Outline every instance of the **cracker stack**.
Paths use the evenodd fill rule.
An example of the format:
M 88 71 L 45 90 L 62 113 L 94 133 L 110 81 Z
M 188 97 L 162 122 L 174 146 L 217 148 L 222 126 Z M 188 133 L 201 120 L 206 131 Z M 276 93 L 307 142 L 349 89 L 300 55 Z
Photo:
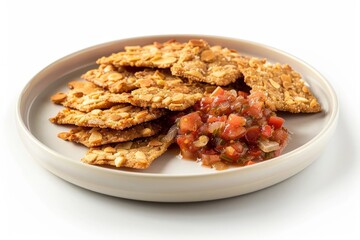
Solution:
M 251 88 L 251 92 L 263 91 L 267 96 L 266 104 L 272 111 L 307 112 L 317 112 L 321 110 L 320 105 L 300 76 L 289 65 L 269 64 L 265 60 L 240 55 L 235 51 L 219 46 L 211 46 L 205 41 L 201 39 L 195 39 L 185 43 L 181 43 L 174 40 L 142 46 L 126 46 L 124 51 L 97 59 L 98 68 L 90 70 L 82 75 L 82 79 L 87 81 L 73 81 L 68 83 L 70 90 L 66 93 L 57 93 L 51 97 L 52 102 L 65 106 L 55 117 L 50 118 L 51 123 L 75 125 L 70 131 L 59 133 L 58 138 L 82 144 L 90 148 L 82 161 L 91 164 L 143 169 L 149 167 L 154 160 L 165 152 L 175 139 L 177 131 L 176 127 L 169 127 L 169 118 L 184 111 L 191 111 L 191 107 L 207 93 L 216 86 L 231 88 L 243 82 Z

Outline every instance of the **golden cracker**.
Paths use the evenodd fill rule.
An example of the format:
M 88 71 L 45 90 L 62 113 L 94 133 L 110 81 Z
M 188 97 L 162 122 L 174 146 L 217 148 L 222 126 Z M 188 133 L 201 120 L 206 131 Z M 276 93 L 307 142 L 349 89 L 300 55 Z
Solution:
M 110 128 L 120 130 L 142 123 L 157 119 L 166 114 L 166 110 L 162 109 L 152 109 L 136 107 L 128 104 L 121 104 L 113 106 L 109 109 L 104 110 L 96 109 L 91 111 L 87 113 L 72 109 L 67 108 L 62 110 L 54 117 L 49 119 L 52 123 L 61 124 L 71 124 L 84 127 L 89 127 Z
M 109 108 L 115 104 L 112 102 L 107 101 L 111 95 L 111 93 L 105 91 L 101 88 L 92 83 L 84 81 L 72 81 L 67 84 L 71 90 L 67 93 L 63 93 L 61 92 L 57 93 L 50 98 L 54 103 L 63 105 L 63 106 L 79 110 L 85 112 L 89 112 L 95 109 L 102 109 Z
M 164 153 L 165 153 L 168 147 L 172 144 L 174 140 L 176 135 L 176 131 L 170 131 L 165 135 L 159 135 L 155 137 L 146 138 L 130 142 L 121 143 L 116 145 L 107 145 L 90 149 L 82 160 L 84 162 L 89 164 L 100 165 L 108 165 L 118 167 L 124 167 L 140 169 L 144 169 L 148 168 L 153 161 Z
M 174 40 L 171 40 L 164 43 L 155 42 L 151 44 L 143 46 L 126 46 L 124 51 L 117 53 L 111 54 L 113 55 L 107 57 L 103 57 L 97 60 L 97 64 L 111 64 L 117 67 L 122 66 L 144 67 L 159 68 L 168 68 L 172 66 L 172 64 L 178 60 L 179 52 L 185 45 Z
M 97 128 L 79 127 L 71 129 L 69 132 L 62 132 L 58 134 L 58 137 L 64 140 L 73 142 L 80 143 L 88 147 L 94 147 L 112 143 L 124 142 L 133 140 L 139 138 L 152 136 L 156 134 L 161 130 L 161 126 L 158 123 L 149 122 L 145 123 L 121 130 L 117 130 L 108 128 Z
M 181 78 L 171 75 L 170 71 L 162 69 L 138 69 L 138 70 L 121 67 L 117 69 L 111 65 L 100 65 L 99 68 L 90 70 L 81 76 L 82 78 L 100 87 L 108 90 L 113 93 L 118 93 L 129 92 L 137 88 L 152 87 L 169 88 L 180 85 L 184 84 L 184 82 Z
M 167 89 L 175 87 L 180 87 L 184 85 L 185 83 L 182 79 L 176 76 L 173 76 L 169 70 L 167 69 L 144 69 L 146 70 L 136 72 L 135 75 L 137 79 L 135 83 L 138 89 L 139 88 L 145 88 L 152 87 L 165 88 Z
M 130 93 L 117 94 L 113 96 L 108 100 L 117 103 L 124 103 L 126 102 L 139 107 L 164 108 L 168 109 L 172 111 L 181 111 L 186 109 L 194 105 L 199 100 L 203 97 L 204 93 L 204 88 L 196 87 L 191 88 L 188 86 L 183 85 L 183 86 L 177 88 L 173 87 L 169 89 L 163 89 L 155 87 L 141 88 L 134 90 Z
M 274 64 L 270 64 L 264 59 L 251 58 L 241 66 L 243 69 L 244 80 L 246 84 L 252 88 L 251 92 L 255 92 L 259 91 L 265 93 L 267 96 L 265 103 L 272 111 L 287 111 L 295 113 L 304 112 L 308 113 L 321 111 L 321 107 L 319 102 L 310 90 L 309 86 L 306 85 L 300 74 L 295 71 L 287 64 L 282 65 L 278 63 Z
M 179 60 L 171 66 L 171 70 L 172 74 L 178 76 L 186 78 L 193 81 L 205 82 L 214 85 L 225 86 L 236 81 L 241 75 L 236 63 L 228 53 L 229 51 L 225 51 L 219 46 L 215 46 L 211 47 L 207 42 L 201 39 L 193 39 L 187 43 L 180 53 Z
M 111 92 L 115 93 L 128 92 L 138 87 L 134 84 L 136 80 L 135 74 L 135 70 L 123 67 L 115 67 L 110 64 L 102 64 L 96 69 L 91 69 L 81 76 L 84 79 L 95 84 L 96 85 L 108 90 Z

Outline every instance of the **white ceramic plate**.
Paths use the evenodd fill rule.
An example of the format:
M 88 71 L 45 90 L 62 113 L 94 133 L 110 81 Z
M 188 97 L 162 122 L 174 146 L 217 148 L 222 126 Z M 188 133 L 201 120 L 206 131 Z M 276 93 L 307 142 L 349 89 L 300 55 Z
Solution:
M 125 39 L 94 46 L 69 55 L 51 64 L 36 75 L 24 88 L 19 98 L 17 108 L 17 115 L 18 125 L 24 144 L 36 160 L 44 167 L 56 175 L 72 183 L 87 189 L 101 193 L 124 198 L 150 201 L 169 202 L 179 202 L 200 201 L 218 199 L 249 193 L 275 184 L 292 176 L 305 168 L 321 155 L 336 126 L 338 115 L 338 105 L 336 95 L 327 81 L 313 68 L 295 57 L 273 48 L 252 42 L 236 39 L 212 36 L 194 35 L 162 35 Z M 56 114 L 62 107 L 52 104 L 49 99 L 51 95 L 58 91 L 66 91 L 67 82 L 79 78 L 82 73 L 91 68 L 95 67 L 95 61 L 100 57 L 122 50 L 125 45 L 142 45 L 151 43 L 155 41 L 161 42 L 174 39 L 184 42 L 197 37 L 205 39 L 212 45 L 217 44 L 235 49 L 244 54 L 260 57 L 265 57 L 270 61 L 290 64 L 294 69 L 301 73 L 322 105 L 323 112 L 315 114 L 285 114 L 286 126 L 293 134 L 289 145 L 281 156 L 261 163 L 245 167 L 218 171 L 203 167 L 192 161 L 180 159 L 172 149 L 163 156 L 155 161 L 149 169 L 142 171 L 122 169 L 112 169 L 84 164 L 80 160 L 86 152 L 86 148 L 57 138 L 57 133 L 68 128 L 51 124 L 48 119 Z

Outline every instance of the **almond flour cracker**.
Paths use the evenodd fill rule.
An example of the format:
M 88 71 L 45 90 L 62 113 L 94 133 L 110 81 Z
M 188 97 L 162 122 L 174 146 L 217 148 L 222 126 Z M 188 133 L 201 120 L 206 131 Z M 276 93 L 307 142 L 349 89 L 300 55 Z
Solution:
M 108 57 L 103 57 L 97 60 L 97 64 L 111 64 L 117 67 L 126 66 L 160 68 L 170 68 L 173 75 L 187 78 L 190 80 L 204 82 L 216 85 L 224 86 L 236 81 L 241 75 L 241 73 L 230 55 L 219 46 L 210 47 L 208 43 L 201 39 L 193 39 L 186 43 L 180 43 L 173 40 L 163 43 L 155 43 L 150 45 L 140 46 L 129 46 L 125 47 L 125 51 L 113 54 Z
M 288 111 L 294 113 L 302 112 L 307 113 L 317 112 L 321 111 L 321 107 L 317 99 L 311 92 L 309 88 L 305 83 L 300 74 L 295 71 L 287 64 L 282 65 L 278 63 L 274 64 L 268 64 L 265 59 L 250 58 L 247 64 L 244 61 L 242 68 L 243 68 L 244 80 L 246 84 L 252 88 L 251 92 L 255 92 L 259 91 L 265 93 L 267 96 L 265 103 L 272 111 Z
M 115 95 L 108 100 L 115 102 L 127 102 L 135 106 L 143 107 L 160 108 L 164 108 L 168 109 L 172 111 L 181 111 L 186 109 L 194 105 L 199 100 L 203 97 L 203 94 L 196 90 L 187 93 L 177 92 L 173 90 L 163 89 L 158 88 L 154 87 L 148 88 L 141 88 L 134 90 L 129 94 L 129 93 L 119 95 Z
M 98 69 L 93 69 L 89 71 L 82 75 L 82 78 L 95 84 L 98 86 L 106 89 L 113 93 L 118 93 L 129 92 L 137 88 L 152 87 L 167 88 L 171 88 L 175 86 L 180 86 L 184 84 L 184 82 L 181 78 L 171 75 L 170 71 L 166 69 L 138 69 L 138 70 L 121 67 L 116 70 L 114 66 L 110 65 L 100 65 Z
M 201 39 L 193 39 L 188 42 L 182 50 L 178 61 L 172 65 L 171 70 L 172 74 L 178 76 L 187 78 L 190 80 L 204 82 L 214 85 L 225 86 L 236 81 L 241 76 L 241 72 L 239 70 L 235 61 L 233 61 L 231 56 L 219 46 L 210 47 L 208 43 Z
M 169 89 L 176 87 L 181 87 L 185 85 L 186 81 L 176 76 L 173 76 L 169 70 L 167 69 L 144 69 L 146 70 L 136 72 L 135 75 L 137 79 L 136 83 L 135 84 L 138 88 L 142 88 L 155 87 Z
M 97 69 L 93 69 L 88 71 L 80 77 L 82 78 L 114 93 L 128 92 L 136 88 L 135 82 L 137 79 L 135 76 L 135 70 L 123 67 L 119 67 L 117 68 L 110 64 L 106 65 L 107 64 L 101 64 Z
M 121 104 L 113 106 L 109 109 L 104 110 L 96 109 L 90 112 L 86 113 L 76 110 L 67 108 L 62 110 L 54 117 L 49 119 L 52 123 L 61 124 L 71 124 L 84 127 L 89 127 L 110 128 L 120 130 L 142 123 L 157 119 L 166 114 L 166 110 L 162 109 L 152 109 L 136 107 L 128 104 Z
M 126 46 L 125 51 L 113 54 L 107 57 L 103 57 L 97 60 L 97 64 L 111 64 L 117 67 L 124 66 L 140 67 L 163 68 L 170 68 L 174 62 L 178 60 L 179 56 L 179 52 L 185 45 L 174 40 L 169 40 L 168 42 L 162 43 L 155 42 L 151 44 L 143 46 Z
M 166 135 L 159 135 L 155 137 L 146 138 L 138 140 L 131 142 L 120 143 L 116 145 L 106 145 L 101 147 L 91 148 L 89 150 L 85 156 L 82 161 L 89 164 L 100 165 L 109 165 L 117 167 L 126 167 L 140 169 L 144 169 L 148 168 L 153 161 L 164 153 L 173 142 L 175 138 L 177 131 L 170 130 Z
M 63 106 L 75 109 L 86 112 L 89 112 L 95 109 L 102 109 L 109 108 L 115 104 L 108 101 L 108 100 L 111 95 L 111 93 L 103 91 L 105 89 L 100 88 L 92 83 L 84 81 L 72 81 L 67 84 L 71 90 L 67 93 L 63 93 L 61 92 L 57 93 L 51 97 L 52 102 L 63 105 Z
M 111 143 L 116 143 L 130 141 L 139 138 L 152 136 L 156 134 L 161 130 L 161 126 L 159 124 L 151 122 L 138 125 L 122 130 L 116 130 L 108 128 L 97 128 L 79 127 L 71 129 L 69 132 L 62 132 L 58 134 L 58 137 L 64 140 L 73 142 L 80 143 L 87 147 L 94 147 L 103 145 Z

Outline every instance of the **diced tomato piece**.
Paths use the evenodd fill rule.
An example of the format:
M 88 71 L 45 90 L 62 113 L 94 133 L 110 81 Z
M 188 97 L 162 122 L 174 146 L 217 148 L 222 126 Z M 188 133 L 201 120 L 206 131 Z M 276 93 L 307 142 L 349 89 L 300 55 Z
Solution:
M 243 91 L 238 91 L 237 95 L 238 93 L 238 96 L 242 96 L 243 98 L 247 98 L 249 94 Z
M 214 97 L 221 95 L 224 95 L 225 92 L 224 89 L 220 88 L 222 87 L 217 87 L 211 94 L 211 95 L 209 96 Z
M 263 104 L 261 103 L 256 103 L 254 104 L 245 110 L 246 113 L 250 116 L 251 116 L 255 118 L 261 118 L 263 116 L 262 107 L 263 109 Z
M 271 126 L 269 125 L 264 125 L 261 130 L 262 137 L 263 136 L 267 138 L 270 138 L 272 134 L 273 131 Z
M 203 123 L 200 116 L 198 112 L 194 112 L 189 114 L 188 114 L 180 118 L 179 123 L 179 129 L 181 133 L 184 133 L 196 131 Z
M 204 133 L 202 134 L 207 135 L 208 131 L 208 126 L 209 128 L 208 124 L 204 124 L 200 126 L 197 131 L 199 133 Z
M 231 145 L 237 152 L 242 153 L 244 152 L 244 146 L 239 142 L 235 142 L 235 143 Z
M 250 143 L 256 143 L 258 140 L 261 133 L 261 131 L 259 127 L 257 126 L 253 126 L 249 128 L 248 128 L 245 134 L 245 139 Z
M 225 148 L 225 154 L 229 156 L 233 156 L 236 155 L 236 150 L 231 146 L 229 146 Z
M 258 147 L 254 146 L 252 147 L 248 150 L 248 154 L 255 157 L 260 156 L 262 152 Z
M 196 103 L 194 107 L 195 110 L 200 111 L 208 111 L 211 107 L 212 101 L 213 103 L 213 98 L 209 97 L 205 97 L 201 99 L 201 101 Z
M 279 143 L 280 143 L 280 145 L 284 143 L 288 139 L 288 135 L 287 131 L 281 128 L 280 129 L 276 129 L 273 134 L 271 138 L 271 140 L 275 141 Z
M 237 152 L 235 148 L 231 146 L 227 146 L 222 152 L 220 156 L 220 158 L 226 161 L 226 162 L 230 162 L 235 163 L 241 158 L 242 154 L 242 152 Z
M 266 97 L 264 93 L 259 91 L 255 92 L 252 92 L 248 97 L 249 102 L 252 103 L 259 103 L 263 104 L 264 101 Z
M 213 102 L 213 98 L 207 96 L 207 97 L 202 98 L 201 103 L 204 104 L 211 104 Z
M 229 107 L 228 103 L 227 99 L 228 100 L 227 96 L 223 95 L 218 95 L 220 96 L 216 96 L 213 100 L 212 104 L 213 108 L 212 110 L 217 110 L 215 109 L 219 108 L 219 106 L 221 103 L 225 103 Z M 222 110 L 224 110 L 224 107 L 222 107 Z
M 238 127 L 243 126 L 246 124 L 246 119 L 244 117 L 236 115 L 237 114 L 230 114 L 228 118 L 227 123 L 234 127 Z
M 217 154 L 202 154 L 201 157 L 202 163 L 206 166 L 210 166 L 215 163 L 221 161 L 220 156 Z
M 180 135 L 176 138 L 177 144 L 178 144 L 180 148 L 188 148 L 188 146 L 192 140 L 193 139 L 190 139 L 192 135 Z
M 284 119 L 280 117 L 276 116 L 270 116 L 268 120 L 268 124 L 272 126 L 276 129 L 280 129 L 282 126 L 284 122 Z
M 216 116 L 212 116 L 210 115 L 207 120 L 207 123 L 220 122 L 225 122 L 227 120 L 227 116 L 225 115 L 223 115 L 219 117 Z
M 196 159 L 197 157 L 197 151 L 200 149 L 193 145 L 193 143 L 195 140 L 195 134 L 189 134 L 187 135 L 179 135 L 176 140 L 176 141 L 180 148 L 182 156 L 185 158 L 192 159 Z
M 210 155 L 218 155 L 218 151 L 217 153 L 214 149 L 201 149 L 201 154 Z
M 241 137 L 243 137 L 246 132 L 246 128 L 242 127 L 238 127 L 228 124 L 226 124 L 223 132 L 220 136 L 226 140 L 232 140 L 237 139 Z
M 207 133 L 209 133 L 213 135 L 214 136 L 218 136 L 223 131 L 225 124 L 225 122 L 221 122 L 217 121 L 216 122 L 210 123 L 208 125 L 206 134 Z
M 262 111 L 264 112 L 264 117 L 267 118 L 273 113 L 270 109 L 266 108 Z
M 197 158 L 197 154 L 193 152 L 189 151 L 190 150 L 186 148 L 182 148 L 180 149 L 181 153 L 181 156 L 186 159 L 196 160 Z

